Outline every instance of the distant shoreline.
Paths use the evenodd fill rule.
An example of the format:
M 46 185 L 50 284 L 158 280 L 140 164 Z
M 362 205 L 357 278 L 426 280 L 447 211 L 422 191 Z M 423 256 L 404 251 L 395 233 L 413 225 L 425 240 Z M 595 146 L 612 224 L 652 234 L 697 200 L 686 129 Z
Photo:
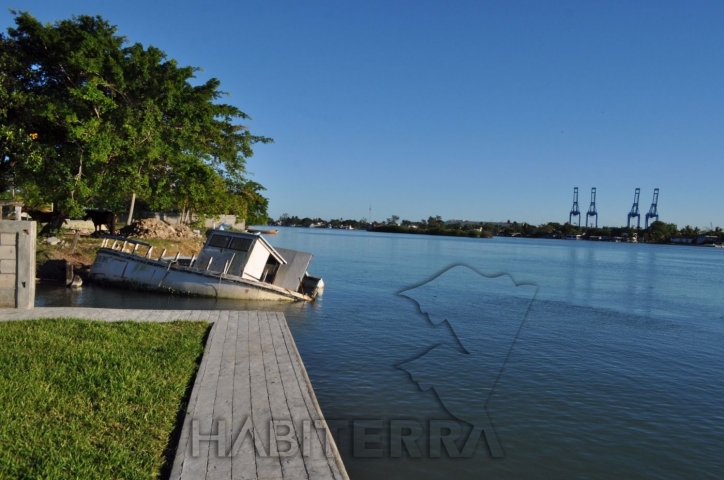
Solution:
M 401 231 L 393 229 L 376 227 L 378 228 L 369 228 L 365 230 L 374 233 L 401 233 L 421 235 L 457 237 L 468 238 L 512 238 L 531 239 L 554 240 L 579 241 L 602 243 L 627 243 L 634 244 L 663 245 L 716 248 L 724 248 L 724 244 L 706 243 L 695 243 L 668 241 L 670 242 L 649 242 L 636 240 L 632 241 L 626 239 L 622 237 L 613 237 L 603 238 L 599 236 L 593 236 L 579 235 L 580 238 L 568 238 L 561 236 L 538 236 L 508 235 L 502 234 L 486 236 L 476 236 L 467 234 L 463 231 L 457 230 L 437 232 L 432 233 L 427 231 L 416 231 L 413 229 L 408 229 Z

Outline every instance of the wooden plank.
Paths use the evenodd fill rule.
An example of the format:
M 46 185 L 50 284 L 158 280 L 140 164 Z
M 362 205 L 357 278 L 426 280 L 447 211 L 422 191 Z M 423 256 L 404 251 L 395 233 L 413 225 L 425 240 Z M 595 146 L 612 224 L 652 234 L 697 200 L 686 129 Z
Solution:
M 216 396 L 214 402 L 212 418 L 215 425 L 222 420 L 227 428 L 232 424 L 232 413 L 233 387 L 235 363 L 237 340 L 237 322 L 229 322 L 229 311 L 223 311 L 220 322 L 227 325 L 219 369 L 218 381 L 216 389 Z M 215 480 L 231 479 L 231 458 L 226 456 L 231 447 L 227 438 L 225 451 L 220 451 L 218 441 L 210 448 L 206 479 Z
M 214 311 L 196 310 L 166 310 L 99 308 L 77 307 L 38 307 L 27 310 L 21 310 L 9 308 L 0 308 L 0 321 L 9 319 L 66 318 L 86 318 L 101 321 L 111 321 L 128 320 L 158 322 L 167 322 L 177 320 L 207 321 L 211 323 L 217 321 L 224 312 L 233 312 L 218 310 Z
M 142 310 L 139 314 L 139 321 L 143 321 L 145 322 L 149 321 L 150 318 L 153 312 L 152 310 Z
M 49 313 L 52 319 L 53 318 L 59 318 L 64 316 L 63 313 L 64 313 L 63 309 L 55 307 L 50 309 Z
M 302 445 L 302 437 L 303 423 L 294 424 L 287 400 L 287 396 L 281 376 L 281 369 L 288 369 L 291 365 L 290 356 L 280 331 L 277 327 L 273 328 L 271 324 L 279 324 L 276 315 L 261 311 L 258 315 L 266 321 L 260 322 L 260 328 L 262 335 L 262 344 L 270 348 L 263 351 L 265 368 L 269 390 L 270 403 L 273 419 L 279 421 L 291 422 L 291 429 L 289 433 L 298 448 Z M 302 450 L 298 449 L 294 455 L 279 455 L 284 477 L 303 478 L 308 478 L 302 455 Z M 289 444 L 279 442 L 276 449 L 281 452 L 289 449 Z
M 219 317 L 219 311 L 206 310 L 201 312 L 203 312 L 203 319 L 209 322 L 214 322 L 218 321 Z
M 252 312 L 250 320 L 249 340 L 250 362 L 251 399 L 252 411 L 252 421 L 255 431 L 266 450 L 267 455 L 269 453 L 270 437 L 269 424 L 272 419 L 270 402 L 263 356 L 264 345 L 261 337 L 259 312 Z M 259 478 L 268 479 L 282 479 L 281 465 L 278 458 L 269 456 L 263 457 L 257 455 L 257 474 Z
M 234 375 L 234 386 L 232 406 L 232 440 L 240 443 L 233 445 L 236 449 L 232 458 L 232 477 L 236 480 L 258 479 L 256 453 L 254 447 L 253 438 L 249 435 L 239 436 L 248 419 L 252 417 L 249 341 L 250 319 L 250 312 L 237 312 L 236 317 L 229 320 L 237 323 L 236 360 Z
M 310 478 L 321 478 L 330 479 L 334 478 L 332 467 L 327 464 L 335 459 L 326 457 L 324 435 L 317 431 L 314 424 L 314 420 L 318 419 L 313 409 L 311 413 L 301 391 L 306 388 L 306 383 L 298 378 L 295 372 L 293 362 L 297 355 L 296 351 L 291 351 L 285 340 L 283 333 L 286 323 L 283 317 L 272 314 L 274 319 L 269 322 L 271 327 L 276 333 L 275 349 L 279 358 L 280 373 L 292 419 L 295 425 L 301 425 L 308 424 L 308 437 L 304 439 L 304 432 L 301 433 L 302 440 L 300 444 L 304 458 L 305 468 Z
M 191 423 L 194 417 L 202 382 L 205 376 L 207 366 L 209 357 L 209 352 L 216 336 L 217 329 L 217 325 L 213 324 L 208 336 L 204 354 L 201 361 L 187 407 L 181 434 L 170 476 L 169 478 L 175 480 L 180 479 L 183 471 L 186 466 L 187 455 L 190 455 L 190 436 L 192 427 Z
M 13 308 L 1 308 L 0 320 L 4 321 L 23 320 L 21 319 L 33 318 L 29 316 L 32 315 L 33 311 L 32 309 L 26 310 L 20 310 Z
M 137 321 L 138 314 L 138 310 L 134 309 L 118 309 L 118 320 L 127 321 Z
M 129 319 L 129 315 L 126 310 L 120 309 L 110 309 L 107 317 L 109 321 L 115 322 L 120 321 L 124 321 Z
M 199 433 L 204 435 L 216 432 L 217 424 L 213 420 L 213 411 L 218 383 L 224 343 L 228 322 L 219 321 L 214 324 L 216 331 L 210 347 L 205 354 L 208 358 L 206 367 L 199 389 L 196 405 L 190 416 L 193 420 L 199 422 Z M 205 477 L 212 443 L 214 444 L 214 452 L 216 452 L 216 442 L 203 442 L 199 442 L 199 456 L 193 456 L 190 446 L 186 448 L 184 465 L 180 478 L 193 480 Z

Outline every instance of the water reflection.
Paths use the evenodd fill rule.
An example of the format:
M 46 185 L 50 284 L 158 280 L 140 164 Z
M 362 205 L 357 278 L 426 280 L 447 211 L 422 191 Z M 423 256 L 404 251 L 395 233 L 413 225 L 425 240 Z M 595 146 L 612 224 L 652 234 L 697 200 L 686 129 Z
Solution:
M 292 317 L 303 317 L 309 310 L 320 307 L 321 301 L 312 303 L 300 302 L 279 302 L 224 299 L 178 296 L 139 291 L 121 289 L 91 284 L 75 289 L 67 288 L 48 283 L 41 283 L 37 285 L 35 306 L 40 307 L 80 306 L 94 308 L 118 308 L 141 309 L 178 310 L 248 310 L 281 311 Z

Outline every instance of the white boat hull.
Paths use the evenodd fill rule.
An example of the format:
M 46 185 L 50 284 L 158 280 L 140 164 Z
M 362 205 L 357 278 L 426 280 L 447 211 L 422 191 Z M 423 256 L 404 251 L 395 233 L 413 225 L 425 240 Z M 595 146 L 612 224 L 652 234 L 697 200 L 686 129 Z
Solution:
M 199 269 L 174 265 L 166 261 L 140 257 L 132 254 L 106 248 L 101 248 L 98 253 L 95 261 L 91 267 L 89 276 L 92 281 L 148 290 L 153 290 L 176 294 L 229 299 L 290 301 L 311 301 L 312 297 L 266 283 Z

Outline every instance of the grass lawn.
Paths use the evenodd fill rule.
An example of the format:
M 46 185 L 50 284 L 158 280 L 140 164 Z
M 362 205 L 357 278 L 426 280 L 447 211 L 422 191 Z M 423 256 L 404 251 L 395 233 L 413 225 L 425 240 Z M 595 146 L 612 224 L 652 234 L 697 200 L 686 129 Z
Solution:
M 202 354 L 209 324 L 201 322 L 146 323 L 134 322 L 110 323 L 68 319 L 0 322 L 0 478 L 28 478 L 146 479 L 158 477 L 164 467 L 171 435 Z

